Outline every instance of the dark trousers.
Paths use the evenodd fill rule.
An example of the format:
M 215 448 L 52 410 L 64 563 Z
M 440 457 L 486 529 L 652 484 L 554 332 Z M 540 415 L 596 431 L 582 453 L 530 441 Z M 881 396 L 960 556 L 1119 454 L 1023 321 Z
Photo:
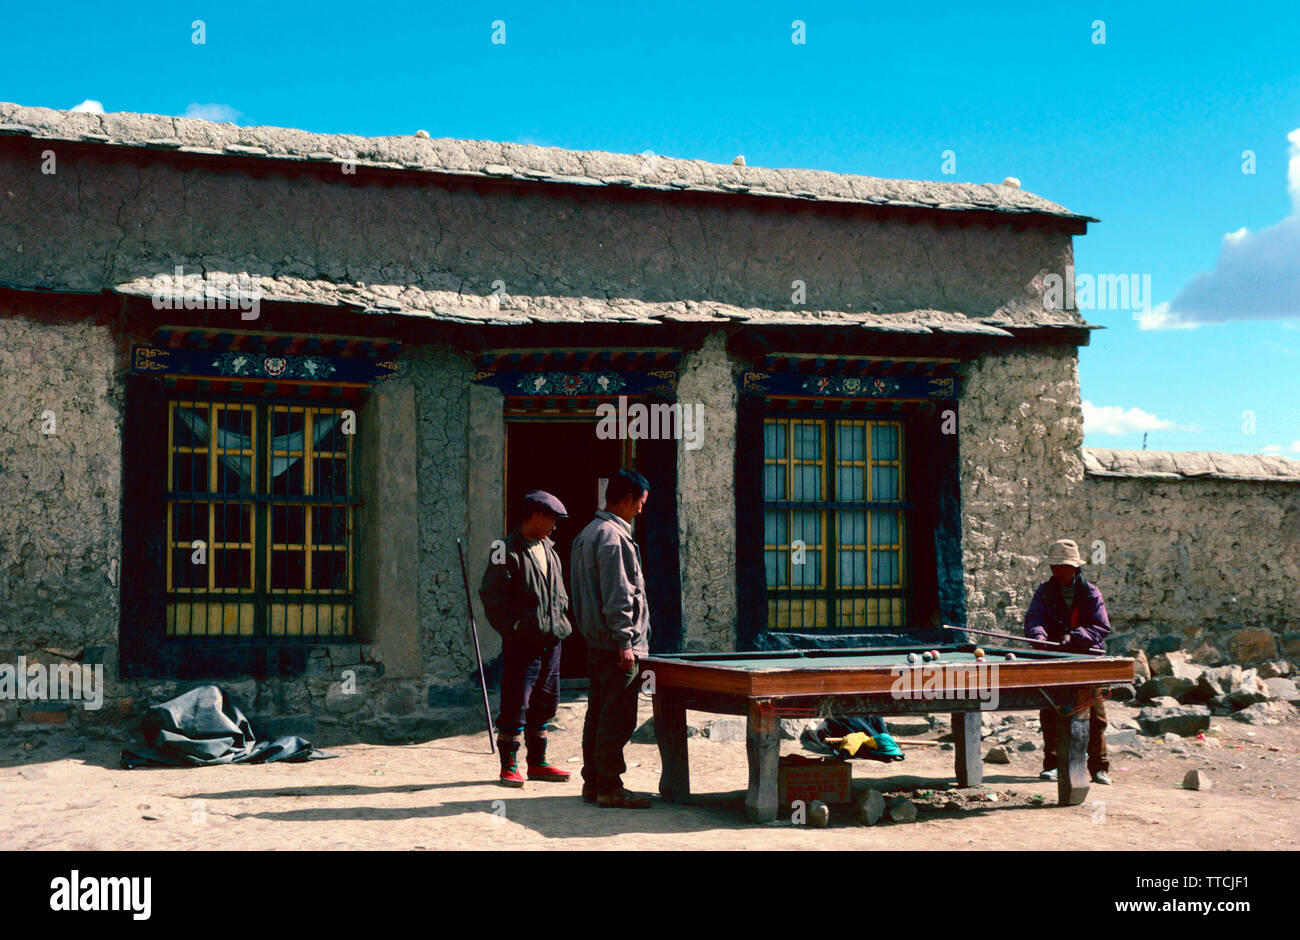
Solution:
M 518 735 L 522 732 L 533 734 L 542 732 L 549 721 L 555 717 L 559 699 L 561 640 L 549 637 L 503 638 L 503 672 L 501 682 L 500 707 L 496 723 L 498 732 L 503 735 Z
M 629 672 L 620 668 L 617 651 L 588 649 L 587 663 L 590 683 L 587 712 L 583 732 L 583 774 L 584 790 L 598 794 L 616 792 L 622 789 L 621 775 L 626 772 L 623 751 L 636 727 L 638 692 L 638 668 L 634 665 Z
M 1105 737 L 1107 718 L 1103 701 L 1099 701 L 1091 707 L 1089 717 L 1089 736 L 1087 750 L 1087 768 L 1090 775 L 1108 769 L 1109 765 Z M 1039 712 L 1044 741 L 1044 752 L 1043 769 L 1049 770 L 1057 767 L 1056 712 L 1049 710 L 1044 710 Z

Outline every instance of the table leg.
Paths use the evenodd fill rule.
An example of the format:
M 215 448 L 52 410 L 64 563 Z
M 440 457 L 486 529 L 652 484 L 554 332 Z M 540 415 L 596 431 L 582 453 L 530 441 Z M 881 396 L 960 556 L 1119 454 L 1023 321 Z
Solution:
M 1089 739 L 1089 694 L 1083 693 L 1073 700 L 1067 700 L 1065 710 L 1074 710 L 1074 715 L 1055 713 L 1056 728 L 1058 781 L 1058 804 L 1062 806 L 1078 805 L 1086 799 L 1090 788 L 1090 781 L 1087 769 L 1087 747 Z
M 960 787 L 970 787 L 979 786 L 982 782 L 983 761 L 981 751 L 982 711 L 972 712 L 952 712 L 951 717 L 952 733 L 954 745 L 956 779 Z
M 671 690 L 659 690 L 652 697 L 654 728 L 662 763 L 659 791 L 662 797 L 669 802 L 684 803 L 689 802 L 691 795 L 690 789 L 685 706 L 681 699 Z
M 746 798 L 746 808 L 749 819 L 756 822 L 769 822 L 776 819 L 780 808 L 778 804 L 778 782 L 780 747 L 780 724 L 775 711 L 751 702 L 747 722 L 747 747 L 749 771 L 749 785 Z

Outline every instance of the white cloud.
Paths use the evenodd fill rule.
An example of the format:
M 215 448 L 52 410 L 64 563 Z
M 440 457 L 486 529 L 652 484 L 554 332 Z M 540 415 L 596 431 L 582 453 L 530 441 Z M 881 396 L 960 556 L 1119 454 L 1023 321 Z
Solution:
M 90 113 L 101 114 L 105 113 L 101 102 L 93 99 L 86 99 L 69 110 L 75 113 Z
M 1192 329 L 1198 328 L 1201 324 L 1194 322 L 1185 321 L 1170 313 L 1170 302 L 1154 305 L 1150 310 L 1139 310 L 1134 313 L 1134 318 L 1141 330 Z
M 1287 185 L 1292 205 L 1290 214 L 1279 222 L 1256 232 L 1241 228 L 1224 236 L 1214 271 L 1196 274 L 1172 300 L 1137 318 L 1142 329 L 1165 329 L 1252 319 L 1300 318 L 1300 128 L 1289 133 L 1290 153 L 1287 175 Z
M 1118 406 L 1097 406 L 1086 400 L 1082 403 L 1085 434 L 1099 434 L 1120 435 L 1148 431 L 1177 429 L 1175 424 L 1135 408 L 1124 409 Z
M 1296 440 L 1289 445 L 1266 445 L 1262 448 L 1265 453 L 1282 453 L 1287 452 L 1300 453 L 1300 440 Z
M 240 116 L 240 112 L 224 104 L 207 104 L 191 103 L 187 107 L 183 117 L 216 122 L 233 122 Z

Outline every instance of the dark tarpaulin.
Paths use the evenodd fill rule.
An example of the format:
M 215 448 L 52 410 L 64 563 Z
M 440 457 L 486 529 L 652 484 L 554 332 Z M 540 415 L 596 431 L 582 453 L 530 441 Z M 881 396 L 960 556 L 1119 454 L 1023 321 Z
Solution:
M 233 763 L 297 762 L 338 756 L 317 750 L 305 739 L 293 735 L 258 742 L 249 720 L 218 686 L 210 685 L 196 688 L 150 709 L 143 719 L 141 728 L 144 744 L 122 750 L 121 764 L 128 769 L 144 766 L 198 766 Z

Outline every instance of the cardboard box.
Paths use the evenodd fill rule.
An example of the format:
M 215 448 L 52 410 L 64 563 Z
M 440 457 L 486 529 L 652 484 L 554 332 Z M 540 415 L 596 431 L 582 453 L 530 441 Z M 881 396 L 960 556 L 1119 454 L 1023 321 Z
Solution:
M 796 799 L 808 803 L 816 799 L 828 803 L 849 803 L 852 797 L 852 772 L 850 763 L 842 761 L 830 761 L 822 763 L 790 763 L 783 757 L 779 766 L 779 799 L 782 806 L 787 806 Z

